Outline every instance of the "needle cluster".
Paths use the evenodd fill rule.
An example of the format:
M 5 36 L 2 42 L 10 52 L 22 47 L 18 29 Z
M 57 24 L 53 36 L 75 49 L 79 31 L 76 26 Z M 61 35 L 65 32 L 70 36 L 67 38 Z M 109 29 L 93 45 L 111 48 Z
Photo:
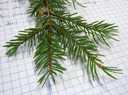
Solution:
M 96 78 L 99 79 L 97 72 L 98 67 L 100 69 L 108 75 L 113 78 L 116 79 L 113 75 L 109 74 L 112 72 L 113 73 L 117 73 L 122 70 L 115 68 L 117 67 L 109 67 L 102 65 L 103 62 L 97 57 L 102 56 L 104 55 L 98 54 L 94 54 L 97 50 L 98 43 L 100 42 L 108 46 L 109 46 L 107 42 L 106 43 L 106 39 L 109 39 L 118 40 L 112 37 L 116 36 L 118 32 L 115 28 L 118 27 L 113 24 L 110 24 L 106 23 L 103 21 L 96 21 L 89 24 L 80 16 L 76 16 L 77 13 L 71 14 L 67 13 L 65 10 L 65 5 L 70 1 L 66 0 L 30 0 L 30 6 L 28 12 L 29 16 L 31 17 L 35 17 L 36 19 L 36 24 L 35 28 L 30 28 L 23 31 L 20 31 L 18 35 L 14 39 L 9 41 L 4 47 L 10 48 L 9 49 L 6 53 L 7 56 L 11 56 L 16 53 L 18 49 L 22 44 L 28 47 L 29 48 L 36 47 L 36 51 L 34 54 L 34 60 L 36 72 L 38 72 L 38 76 L 43 70 L 48 69 L 38 81 L 42 86 L 44 85 L 50 76 L 52 80 L 55 84 L 55 77 L 58 73 L 62 73 L 67 69 L 63 67 L 62 67 L 58 60 L 65 60 L 64 56 L 69 56 L 75 59 L 76 60 L 83 60 L 84 63 L 87 64 L 87 73 L 91 73 L 92 79 L 95 80 Z M 72 1 L 75 9 L 75 4 L 79 4 L 81 6 L 77 1 L 73 0 Z M 92 37 L 94 41 L 90 41 L 90 36 Z M 79 35 L 84 32 L 84 35 Z

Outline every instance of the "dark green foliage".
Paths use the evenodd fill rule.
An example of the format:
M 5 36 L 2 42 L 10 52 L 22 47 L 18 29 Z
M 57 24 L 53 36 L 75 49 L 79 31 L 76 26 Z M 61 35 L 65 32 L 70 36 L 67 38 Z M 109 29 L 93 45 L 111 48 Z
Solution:
M 65 60 L 63 56 L 69 56 L 76 60 L 76 61 L 80 59 L 81 60 L 86 64 L 87 64 L 87 73 L 91 73 L 93 81 L 95 78 L 99 79 L 97 72 L 97 68 L 101 69 L 104 72 L 111 77 L 115 79 L 117 79 L 115 77 L 110 74 L 110 72 L 117 73 L 122 70 L 112 67 L 107 67 L 102 65 L 103 62 L 97 57 L 102 56 L 104 56 L 100 54 L 96 54 L 98 41 L 109 46 L 105 39 L 110 39 L 117 40 L 112 36 L 116 36 L 118 32 L 115 28 L 118 27 L 113 24 L 104 23 L 104 21 L 96 21 L 92 23 L 88 24 L 85 20 L 83 20 L 81 16 L 74 16 L 78 13 L 70 14 L 68 14 L 65 10 L 65 6 L 63 6 L 69 2 L 68 0 L 30 0 L 30 6 L 28 12 L 30 17 L 35 17 L 37 22 L 35 28 L 30 28 L 20 32 L 16 37 L 16 39 L 10 40 L 4 47 L 10 48 L 9 49 L 6 54 L 8 56 L 12 56 L 17 50 L 21 44 L 23 44 L 30 48 L 34 46 L 36 47 L 36 51 L 34 55 L 35 71 L 38 72 L 38 75 L 42 73 L 42 71 L 46 71 L 45 72 L 38 82 L 41 84 L 43 82 L 42 87 L 50 76 L 52 80 L 55 85 L 55 77 L 58 73 L 62 73 L 67 69 L 63 67 L 58 62 L 58 60 Z M 72 0 L 75 9 L 75 4 L 77 4 L 81 6 L 79 3 L 74 0 Z M 90 40 L 90 36 L 92 36 L 94 40 L 94 42 Z M 81 36 L 81 33 L 83 33 L 86 35 Z

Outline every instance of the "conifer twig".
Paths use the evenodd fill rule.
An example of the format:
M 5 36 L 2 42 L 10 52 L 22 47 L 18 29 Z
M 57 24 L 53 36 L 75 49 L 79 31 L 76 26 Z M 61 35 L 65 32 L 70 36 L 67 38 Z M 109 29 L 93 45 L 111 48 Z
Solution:
M 82 45 L 77 42 L 71 37 L 69 36 L 71 35 L 69 35 L 65 32 L 59 28 L 53 25 L 52 25 L 54 28 L 60 31 L 70 39 L 80 47 L 84 50 L 82 51 L 86 51 L 85 52 L 90 59 L 90 56 L 88 55 L 89 53 L 85 48 L 81 46 Z M 96 64 L 102 68 L 104 67 L 104 66 L 100 64 L 93 59 L 92 59 Z
M 104 66 L 100 63 L 104 63 L 97 57 L 104 56 L 100 54 L 94 54 L 94 52 L 97 52 L 97 44 L 98 44 L 97 40 L 106 45 L 109 46 L 105 39 L 105 38 L 109 39 L 118 40 L 112 37 L 116 36 L 118 32 L 115 28 L 118 27 L 113 24 L 104 23 L 104 19 L 103 21 L 95 21 L 89 24 L 80 16 L 75 16 L 76 13 L 72 14 L 68 14 L 65 10 L 65 5 L 70 1 L 66 0 L 30 0 L 30 6 L 28 12 L 28 13 L 30 17 L 35 17 L 36 19 L 36 24 L 35 28 L 30 28 L 20 32 L 16 37 L 15 39 L 9 41 L 4 47 L 10 48 L 9 49 L 6 53 L 7 56 L 13 56 L 16 52 L 21 44 L 23 44 L 30 48 L 34 46 L 36 47 L 36 50 L 33 59 L 34 57 L 35 71 L 39 73 L 36 75 L 39 75 L 44 71 L 43 75 L 40 77 L 38 81 L 42 86 L 42 88 L 49 78 L 51 78 L 53 83 L 55 84 L 55 75 L 56 77 L 58 73 L 65 73 L 63 72 L 67 69 L 66 68 L 62 67 L 58 60 L 65 60 L 64 56 L 70 56 L 76 60 L 82 59 L 85 64 L 87 64 L 87 73 L 91 72 L 92 80 L 99 79 L 97 72 L 97 68 L 101 69 L 106 74 L 114 79 L 117 79 L 112 75 L 109 73 L 120 73 L 118 72 L 122 70 L 115 67 L 110 67 Z M 74 8 L 75 8 L 75 4 L 77 4 L 81 6 L 83 6 L 75 0 L 72 0 Z M 94 41 L 90 41 L 90 35 L 93 37 Z M 81 36 L 79 34 L 84 32 L 86 34 Z M 67 50 L 68 52 L 65 51 Z

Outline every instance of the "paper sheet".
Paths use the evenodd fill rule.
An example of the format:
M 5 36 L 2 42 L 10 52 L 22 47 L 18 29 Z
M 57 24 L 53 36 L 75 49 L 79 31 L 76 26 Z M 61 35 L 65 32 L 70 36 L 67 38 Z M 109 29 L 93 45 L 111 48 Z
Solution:
M 104 20 L 109 23 L 115 23 L 115 25 L 119 26 L 118 28 L 120 32 L 118 37 L 117 37 L 120 41 L 118 42 L 110 40 L 107 41 L 111 45 L 110 49 L 105 46 L 101 46 L 101 44 L 99 50 L 100 53 L 105 55 L 106 57 L 102 58 L 103 62 L 108 66 L 116 66 L 122 69 L 123 74 L 114 74 L 117 78 L 118 80 L 111 79 L 110 77 L 103 73 L 99 69 L 98 74 L 99 72 L 100 81 L 95 81 L 89 80 L 87 74 L 82 72 L 87 69 L 85 67 L 81 68 L 81 66 L 77 65 L 78 66 L 74 65 L 74 61 L 71 61 L 68 57 L 66 62 L 62 62 L 64 67 L 65 66 L 68 70 L 63 74 L 58 75 L 56 78 L 56 85 L 51 84 L 51 89 L 49 86 L 45 86 L 41 88 L 37 81 L 38 81 L 38 78 L 34 72 L 33 56 L 33 52 L 29 52 L 28 50 L 23 50 L 21 47 L 21 49 L 17 55 L 9 58 L 10 57 L 5 56 L 6 48 L 2 47 L 5 43 L 5 42 L 10 40 L 11 39 L 20 31 L 30 27 L 34 27 L 35 23 L 33 19 L 29 18 L 28 17 L 27 12 L 28 6 L 29 4 L 27 0 L 0 0 L 0 95 L 128 95 L 128 39 L 128 0 L 79 0 L 77 1 L 84 5 L 88 7 L 87 8 L 83 8 L 79 6 L 76 6 L 77 10 L 73 10 L 72 5 L 68 3 L 68 11 L 71 12 L 77 12 L 82 16 L 89 22 L 92 22 L 97 20 L 99 21 Z

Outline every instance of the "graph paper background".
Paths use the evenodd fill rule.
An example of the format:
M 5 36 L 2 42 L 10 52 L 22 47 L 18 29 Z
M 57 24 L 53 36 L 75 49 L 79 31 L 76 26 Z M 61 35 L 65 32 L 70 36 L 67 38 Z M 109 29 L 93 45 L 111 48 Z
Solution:
M 28 1 L 24 0 L 0 0 L 0 95 L 56 95 L 128 95 L 128 39 L 128 0 L 79 0 L 80 3 L 87 6 L 87 8 L 83 8 L 79 6 L 76 6 L 78 10 L 74 11 L 71 4 L 68 4 L 68 11 L 71 12 L 77 12 L 86 19 L 87 19 L 88 22 L 92 22 L 96 20 L 100 21 L 104 20 L 109 23 L 114 23 L 119 26 L 118 28 L 120 32 L 118 37 L 117 38 L 121 41 L 117 42 L 108 39 L 108 43 L 112 46 L 109 48 L 103 45 L 100 45 L 99 51 L 102 55 L 103 54 L 107 56 L 103 58 L 102 59 L 107 66 L 116 66 L 122 69 L 123 74 L 114 74 L 117 78 L 119 80 L 114 80 L 109 77 L 103 73 L 99 70 L 98 72 L 100 76 L 100 81 L 96 81 L 94 82 L 90 80 L 87 74 L 83 72 L 87 69 L 85 67 L 81 68 L 81 66 L 77 65 L 78 66 L 74 65 L 75 62 L 68 58 L 67 57 L 67 61 L 63 62 L 62 62 L 64 67 L 65 66 L 68 70 L 62 75 L 58 75 L 56 78 L 57 82 L 56 85 L 51 84 L 51 90 L 49 86 L 44 86 L 42 89 L 40 86 L 37 82 L 38 78 L 34 72 L 33 58 L 33 52 L 30 52 L 26 49 L 21 48 L 16 56 L 14 55 L 15 56 L 9 58 L 5 55 L 5 51 L 6 53 L 7 49 L 2 47 L 6 43 L 4 42 L 8 41 L 13 38 L 14 35 L 18 33 L 18 31 L 23 30 L 30 27 L 34 27 L 35 23 L 33 19 L 29 18 L 28 17 L 26 12 L 27 12 Z

